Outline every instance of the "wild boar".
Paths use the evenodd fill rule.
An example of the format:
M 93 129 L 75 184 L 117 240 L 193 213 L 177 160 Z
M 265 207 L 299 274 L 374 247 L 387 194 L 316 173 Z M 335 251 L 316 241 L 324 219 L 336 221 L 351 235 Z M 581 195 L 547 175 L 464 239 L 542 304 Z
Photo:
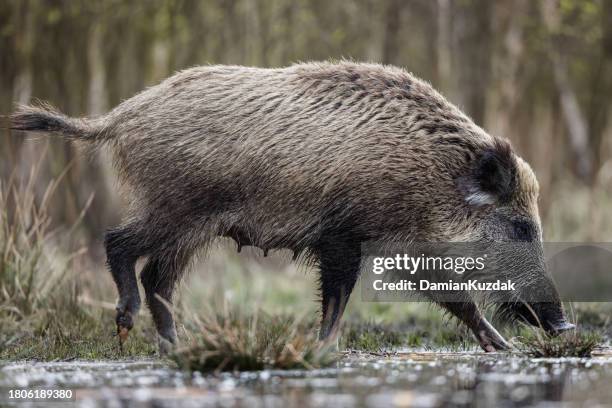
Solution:
M 170 346 L 178 341 L 173 316 L 167 306 L 193 252 L 219 236 L 232 237 L 239 247 L 252 244 L 265 250 L 287 248 L 303 259 L 314 260 L 319 268 L 322 303 L 321 339 L 334 334 L 359 274 L 362 242 L 516 240 L 540 243 L 542 236 L 537 206 L 538 184 L 530 166 L 515 154 L 508 141 L 489 135 L 426 83 L 397 67 L 343 61 L 298 64 L 283 68 L 270 69 L 236 66 L 204 66 L 187 69 L 121 103 L 107 114 L 97 118 L 73 119 L 48 106 L 20 106 L 12 116 L 12 130 L 57 132 L 68 139 L 110 148 L 120 180 L 132 191 L 131 208 L 122 225 L 107 232 L 105 241 L 108 263 L 119 293 L 116 322 L 120 334 L 127 336 L 140 306 L 135 263 L 141 256 L 149 259 L 139 275 L 163 346 Z M 552 294 L 553 302 L 505 305 L 514 314 L 554 332 L 570 329 L 554 286 L 539 260 L 537 268 L 525 270 L 532 289 L 543 289 Z M 504 349 L 508 344 L 485 319 L 474 301 L 467 297 L 465 301 L 439 304 L 471 329 L 484 350 Z

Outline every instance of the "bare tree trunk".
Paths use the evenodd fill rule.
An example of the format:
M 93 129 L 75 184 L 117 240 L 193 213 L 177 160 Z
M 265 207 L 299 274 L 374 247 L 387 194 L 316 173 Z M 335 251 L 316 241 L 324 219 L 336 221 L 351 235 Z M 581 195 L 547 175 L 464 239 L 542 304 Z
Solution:
M 517 140 L 517 135 L 511 135 L 512 124 L 519 102 L 521 88 L 519 74 L 519 69 L 523 62 L 524 50 L 524 28 L 521 20 L 528 3 L 524 0 L 518 0 L 511 3 L 497 3 L 496 25 L 506 28 L 503 36 L 502 51 L 496 60 L 496 72 L 499 79 L 499 94 L 494 119 L 491 124 L 492 132 L 496 135 Z
M 258 66 L 268 66 L 269 47 L 268 26 L 268 11 L 266 8 L 266 3 L 253 0 L 246 0 L 245 6 L 246 10 L 245 27 L 245 32 L 246 36 L 245 40 L 246 48 L 245 63 Z
M 382 62 L 389 64 L 397 63 L 399 48 L 399 41 L 398 34 L 400 26 L 400 15 L 402 7 L 402 0 L 388 0 L 385 15 L 385 19 L 386 25 L 384 35 L 382 58 Z
M 106 89 L 106 71 L 104 63 L 105 62 L 102 54 L 103 36 L 103 30 L 101 24 L 97 24 L 92 28 L 89 40 L 88 57 L 89 75 L 88 106 L 87 110 L 89 115 L 97 116 L 105 113 L 108 107 L 108 101 Z
M 589 116 L 591 143 L 594 153 L 594 169 L 596 169 L 612 156 L 612 152 L 606 150 L 606 136 L 610 137 L 611 135 L 606 133 L 612 126 L 612 97 L 612 77 L 609 72 L 612 72 L 612 1 L 604 1 L 602 5 L 601 21 L 602 41 L 602 55 L 591 81 L 591 86 L 593 97 L 591 101 L 592 112 Z M 611 139 L 609 139 L 607 144 L 612 144 Z
M 295 30 L 294 26 L 295 18 L 295 12 L 296 4 L 293 2 L 287 2 L 286 4 L 282 4 L 281 13 L 281 20 L 284 21 L 283 31 L 284 37 L 282 37 L 282 41 L 279 41 L 279 45 L 281 49 L 279 55 L 279 59 L 275 62 L 279 65 L 283 65 L 293 60 L 295 53 L 295 40 L 294 36 Z
M 21 104 L 25 104 L 29 102 L 32 94 L 32 66 L 31 55 L 33 47 L 34 38 L 33 17 L 34 12 L 30 10 L 27 1 L 20 4 L 17 11 L 19 20 L 23 25 L 20 24 L 21 29 L 17 31 L 16 40 L 18 44 L 16 48 L 19 53 L 20 66 L 21 68 L 15 80 L 13 95 L 13 100 Z
M 563 119 L 566 125 L 569 143 L 576 160 L 576 171 L 579 177 L 588 182 L 592 181 L 593 169 L 593 162 L 589 146 L 589 134 L 587 121 L 579 105 L 577 96 L 569 80 L 566 60 L 563 54 L 563 48 L 559 41 L 558 35 L 561 23 L 561 16 L 557 0 L 547 0 L 542 3 L 543 18 L 551 38 L 551 58 L 553 69 L 554 80 L 560 100 Z
M 15 49 L 17 53 L 17 74 L 14 80 L 12 100 L 19 104 L 25 104 L 29 103 L 32 95 L 33 84 L 32 71 L 32 54 L 34 45 L 35 29 L 33 20 L 35 12 L 30 1 L 24 1 L 17 4 L 14 16 L 14 21 L 18 22 L 15 37 Z M 27 176 L 30 166 L 30 162 L 26 160 L 21 160 L 24 159 L 22 149 L 24 146 L 25 138 L 8 138 L 10 144 L 9 151 L 10 168 L 15 169 L 18 163 L 22 163 L 19 167 L 19 172 L 21 176 Z M 30 143 L 25 143 L 25 157 L 35 157 L 36 153 L 36 148 Z M 15 158 L 19 158 L 15 163 Z
M 87 220 L 85 224 L 89 227 L 92 235 L 97 236 L 111 223 L 115 223 L 118 219 L 117 209 L 118 205 L 116 196 L 113 192 L 112 177 L 112 161 L 108 152 L 104 149 L 96 154 L 96 161 L 84 164 L 83 174 L 87 174 L 88 184 L 81 183 L 78 187 L 78 196 L 79 205 L 85 205 L 91 194 L 95 194 L 90 211 L 87 212 Z M 88 116 L 98 116 L 105 113 L 108 109 L 108 97 L 107 92 L 106 69 L 103 53 L 104 33 L 102 26 L 98 23 L 91 29 L 87 54 L 89 71 L 88 102 Z
M 170 71 L 171 67 L 171 48 L 172 46 L 170 32 L 171 32 L 170 23 L 158 16 L 169 12 L 166 7 L 162 7 L 157 11 L 158 17 L 155 19 L 163 21 L 159 25 L 158 30 L 153 41 L 152 50 L 152 80 L 156 83 L 160 81 L 166 77 Z
M 591 179 L 592 173 L 592 160 L 589 147 L 588 125 L 578 103 L 577 97 L 568 78 L 566 64 L 562 58 L 555 58 L 553 63 L 554 67 L 554 76 L 560 99 L 563 115 L 568 131 L 569 141 L 577 160 L 577 172 L 580 177 L 587 181 Z
M 437 76 L 438 88 L 445 92 L 450 92 L 451 76 L 452 75 L 451 68 L 451 46 L 452 42 L 451 33 L 451 24 L 452 24 L 450 0 L 437 0 L 437 9 L 438 11 L 437 20 Z
M 494 3 L 487 0 L 476 0 L 468 2 L 453 2 L 453 59 L 454 73 L 457 77 L 457 97 L 455 101 L 479 125 L 483 124 L 487 106 L 487 92 L 489 87 L 491 68 L 491 10 Z

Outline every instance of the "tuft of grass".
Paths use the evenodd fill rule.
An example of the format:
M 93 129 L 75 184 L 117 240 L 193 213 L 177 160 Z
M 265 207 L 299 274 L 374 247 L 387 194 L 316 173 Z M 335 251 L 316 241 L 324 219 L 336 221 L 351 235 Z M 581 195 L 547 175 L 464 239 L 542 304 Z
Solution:
M 602 340 L 602 336 L 597 332 L 582 332 L 575 330 L 556 336 L 552 336 L 538 331 L 533 331 L 528 335 L 518 338 L 517 349 L 532 357 L 541 358 L 580 357 L 590 357 L 593 350 L 601 344 Z
M 318 341 L 315 321 L 294 320 L 290 317 L 272 316 L 261 312 L 251 315 L 245 315 L 238 310 L 226 311 L 222 314 L 208 313 L 195 318 L 196 323 L 191 333 L 192 338 L 187 346 L 180 348 L 171 356 L 181 368 L 193 371 L 209 372 L 230 371 L 247 371 L 267 369 L 308 369 L 326 367 L 335 362 L 337 357 L 330 344 Z

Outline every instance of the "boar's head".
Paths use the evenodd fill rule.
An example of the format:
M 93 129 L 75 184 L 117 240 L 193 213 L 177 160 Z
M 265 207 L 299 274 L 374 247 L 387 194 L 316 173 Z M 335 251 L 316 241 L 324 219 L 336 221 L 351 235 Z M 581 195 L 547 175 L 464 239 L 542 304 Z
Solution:
M 567 320 L 554 282 L 547 271 L 544 258 L 541 223 L 537 204 L 539 187 L 536 177 L 528 164 L 514 153 L 510 146 L 506 141 L 496 139 L 492 146 L 482 149 L 471 163 L 467 174 L 458 178 L 458 189 L 465 202 L 467 215 L 462 216 L 463 236 L 470 242 L 487 242 L 494 258 L 494 265 L 489 272 L 491 278 L 514 281 L 517 289 L 511 296 L 506 294 L 495 302 L 499 316 L 508 319 L 516 319 L 535 326 L 539 326 L 554 334 L 574 328 Z

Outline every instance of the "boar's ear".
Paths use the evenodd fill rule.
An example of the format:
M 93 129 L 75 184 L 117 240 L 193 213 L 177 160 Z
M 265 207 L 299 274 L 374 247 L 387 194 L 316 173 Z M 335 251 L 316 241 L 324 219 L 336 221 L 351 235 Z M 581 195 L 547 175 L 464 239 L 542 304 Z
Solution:
M 469 204 L 478 206 L 508 203 L 514 192 L 516 184 L 516 163 L 510 145 L 504 141 L 496 141 L 495 145 L 491 148 L 484 150 L 475 161 L 470 175 L 466 178 L 462 178 L 460 185 L 461 189 L 465 195 L 465 199 Z

